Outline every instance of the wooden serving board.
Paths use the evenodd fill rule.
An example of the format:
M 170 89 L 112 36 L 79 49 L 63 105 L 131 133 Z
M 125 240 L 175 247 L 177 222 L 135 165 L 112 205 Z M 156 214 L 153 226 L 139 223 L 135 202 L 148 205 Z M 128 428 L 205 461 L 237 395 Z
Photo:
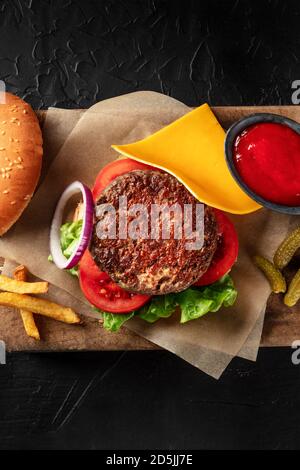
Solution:
M 159 347 L 123 328 L 118 334 L 112 334 L 102 329 L 96 320 L 87 318 L 83 327 L 67 325 L 44 318 L 38 318 L 37 321 L 43 341 L 38 342 L 26 336 L 18 312 L 8 308 L 4 320 L 5 324 L 0 330 L 0 340 L 4 340 L 8 351 L 75 351 L 84 350 L 88 351 L 105 350 L 140 350 L 159 349 Z M 271 295 L 268 302 L 261 342 L 261 346 L 290 346 L 295 339 L 300 338 L 300 306 L 295 306 L 292 310 L 285 307 L 280 296 Z M 278 107 L 217 107 L 213 109 L 221 125 L 226 129 L 235 121 L 247 115 L 259 112 L 269 112 L 284 115 L 300 122 L 300 106 L 280 106 Z M 287 270 L 286 275 L 291 277 L 300 265 L 300 255 Z M 47 111 L 38 111 L 37 113 L 42 128 Z M 3 262 L 0 257 L 0 266 Z M 83 111 L 77 109 L 79 114 Z

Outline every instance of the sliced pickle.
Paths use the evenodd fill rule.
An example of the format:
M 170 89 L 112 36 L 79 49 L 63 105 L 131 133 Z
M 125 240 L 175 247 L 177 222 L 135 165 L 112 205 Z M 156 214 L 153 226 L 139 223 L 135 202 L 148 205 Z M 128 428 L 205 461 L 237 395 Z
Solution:
M 300 297 L 300 269 L 299 269 L 292 279 L 288 288 L 288 290 L 284 297 L 284 304 L 290 307 L 294 306 L 296 304 Z
M 300 227 L 290 233 L 283 241 L 279 246 L 276 251 L 273 260 L 276 267 L 281 270 L 289 263 L 297 250 L 300 246 Z
M 259 255 L 254 257 L 254 262 L 257 267 L 262 271 L 269 282 L 272 290 L 275 293 L 282 293 L 286 292 L 286 282 L 281 272 L 267 259 Z

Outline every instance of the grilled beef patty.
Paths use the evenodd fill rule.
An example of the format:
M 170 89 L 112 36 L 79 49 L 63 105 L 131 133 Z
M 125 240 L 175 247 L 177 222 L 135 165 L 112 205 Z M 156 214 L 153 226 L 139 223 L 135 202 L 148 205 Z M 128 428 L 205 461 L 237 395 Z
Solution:
M 96 217 L 90 249 L 96 264 L 124 289 L 136 293 L 156 295 L 182 291 L 198 280 L 208 268 L 217 246 L 217 225 L 213 211 L 209 206 L 204 206 L 204 243 L 201 249 L 188 250 L 185 245 L 194 240 L 185 238 L 184 229 L 182 238 L 177 240 L 174 234 L 174 224 L 170 224 L 171 229 L 169 239 L 162 239 L 162 216 L 156 217 L 156 226 L 160 228 L 156 234 L 157 239 L 144 239 L 139 231 L 136 240 L 125 234 L 125 240 L 119 237 L 120 208 L 119 201 L 119 196 L 127 196 L 127 210 L 134 204 L 143 204 L 147 209 L 149 216 L 149 221 L 139 225 L 151 235 L 150 207 L 154 204 L 171 206 L 177 203 L 183 209 L 184 204 L 191 204 L 193 209 L 193 231 L 196 226 L 196 207 L 199 203 L 177 179 L 169 174 L 156 171 L 143 171 L 137 170 L 118 177 L 103 191 L 96 205 Z M 103 204 L 112 205 L 116 211 L 116 239 L 99 239 L 99 226 L 110 229 L 114 226 L 108 212 L 103 211 Z M 141 215 L 141 211 L 132 216 L 127 212 L 128 226 Z M 99 213 L 100 206 L 102 211 Z

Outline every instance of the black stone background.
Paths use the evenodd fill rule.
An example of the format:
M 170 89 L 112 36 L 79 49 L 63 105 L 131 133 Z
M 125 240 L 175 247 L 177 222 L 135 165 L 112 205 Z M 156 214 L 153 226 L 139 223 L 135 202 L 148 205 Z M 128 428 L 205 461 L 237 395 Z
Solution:
M 88 107 L 98 100 L 137 90 L 154 90 L 168 94 L 190 105 L 197 105 L 205 100 L 214 105 L 291 104 L 291 82 L 300 78 L 300 5 L 298 1 L 235 1 L 89 0 L 0 0 L 0 78 L 6 81 L 8 89 L 29 101 L 36 108 L 55 106 L 74 108 Z M 235 358 L 219 382 L 215 381 L 167 352 L 123 352 L 50 354 L 10 354 L 6 366 L 0 366 L 0 449 L 6 449 L 145 449 L 150 448 L 189 449 L 256 448 L 291 449 L 300 447 L 298 424 L 300 417 L 300 367 L 292 365 L 290 348 L 261 349 L 256 364 Z

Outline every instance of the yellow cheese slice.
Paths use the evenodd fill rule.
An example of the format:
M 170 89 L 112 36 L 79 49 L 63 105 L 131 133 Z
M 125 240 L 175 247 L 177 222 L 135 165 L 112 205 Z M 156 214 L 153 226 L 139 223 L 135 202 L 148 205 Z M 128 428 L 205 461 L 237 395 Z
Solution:
M 112 147 L 123 155 L 136 160 L 165 170 L 176 177 L 200 201 L 230 213 L 241 214 L 252 213 L 261 207 L 243 192 L 232 177 L 227 166 L 224 153 L 224 145 L 225 133 L 208 105 L 204 104 L 152 135 L 140 141 L 125 145 L 112 145 Z

